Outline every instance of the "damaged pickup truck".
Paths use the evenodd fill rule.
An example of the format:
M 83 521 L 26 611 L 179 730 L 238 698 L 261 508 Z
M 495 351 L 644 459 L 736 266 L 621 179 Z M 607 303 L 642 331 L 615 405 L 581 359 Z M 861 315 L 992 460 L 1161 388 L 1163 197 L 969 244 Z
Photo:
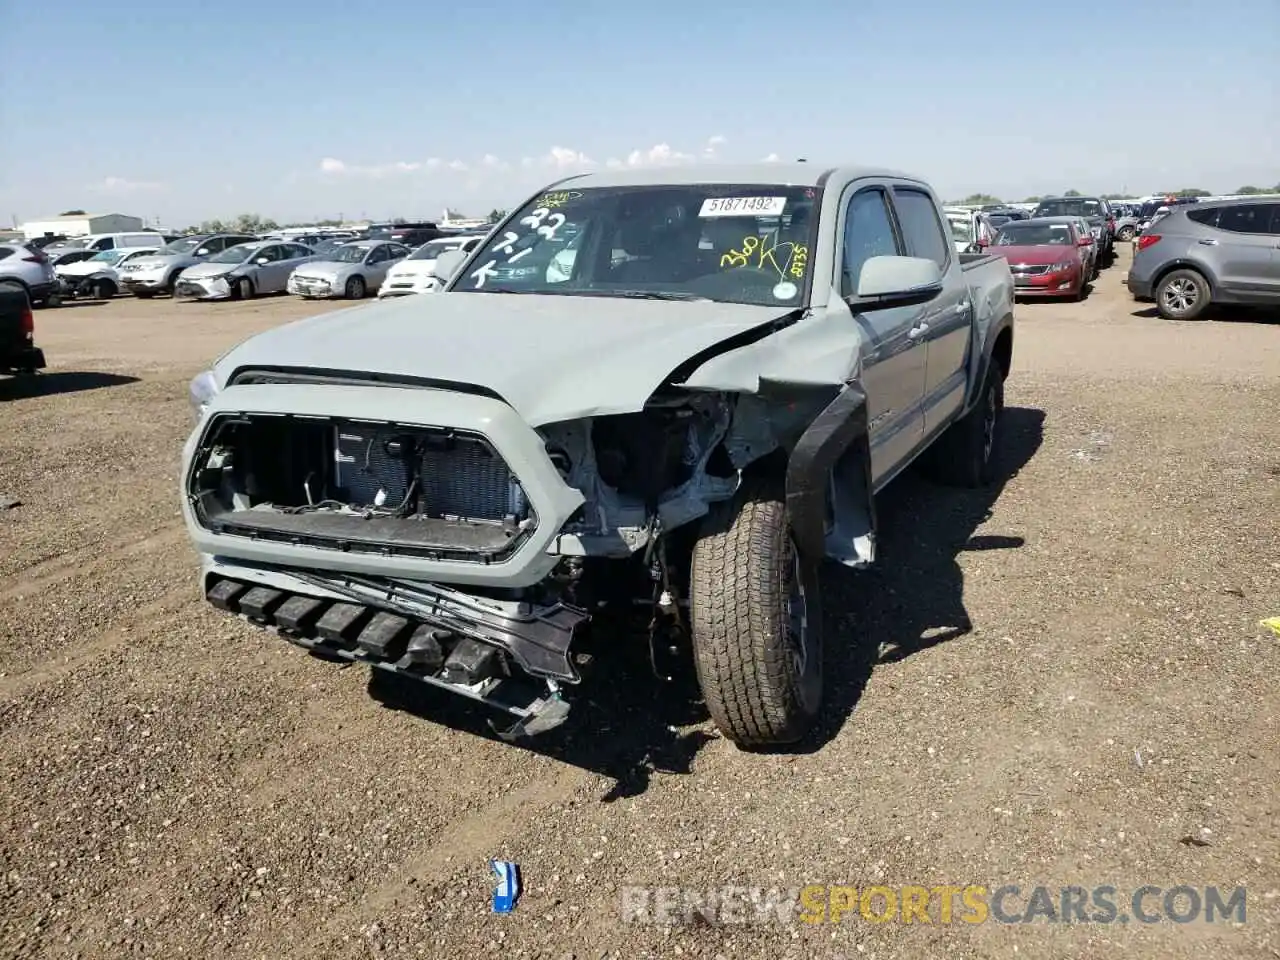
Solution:
M 436 263 L 440 295 L 382 301 L 281 326 L 238 345 L 190 385 L 198 423 L 185 448 L 181 487 L 185 521 L 202 559 L 202 588 L 209 602 L 321 654 L 364 662 L 482 702 L 510 715 L 503 736 L 532 735 L 562 723 L 580 686 L 612 644 L 645 643 L 659 677 L 692 668 L 717 728 L 744 748 L 794 742 L 812 726 L 824 694 L 820 566 L 824 558 L 858 569 L 876 558 L 875 493 L 922 454 L 939 480 L 972 487 L 992 480 L 1013 341 L 1013 282 L 1004 259 L 955 253 L 939 204 L 927 183 L 891 172 L 798 163 L 594 173 L 557 181 L 522 205 L 470 253 L 446 252 Z

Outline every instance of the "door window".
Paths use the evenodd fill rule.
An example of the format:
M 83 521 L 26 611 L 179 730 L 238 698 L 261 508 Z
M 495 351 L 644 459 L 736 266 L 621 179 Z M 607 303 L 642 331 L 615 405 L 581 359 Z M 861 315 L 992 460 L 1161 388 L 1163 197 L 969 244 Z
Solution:
M 845 220 L 841 288 L 842 296 L 855 296 L 861 269 L 870 257 L 899 255 L 901 251 L 894 230 L 885 192 L 879 188 L 870 188 L 858 192 L 850 200 Z
M 933 260 L 944 271 L 950 261 L 952 246 L 948 241 L 939 221 L 935 203 L 927 193 L 914 189 L 894 188 L 894 202 L 905 241 L 910 255 Z
M 265 259 L 269 262 L 277 262 L 284 259 L 286 255 L 284 247 L 279 246 L 269 246 L 258 251 L 252 258 L 254 262 Z
M 1264 234 L 1270 232 L 1271 206 L 1264 204 L 1245 204 L 1221 208 L 1217 225 L 1219 229 L 1231 232 L 1257 234 Z
M 100 239 L 93 244 L 93 249 L 101 251 L 115 248 L 114 238 L 106 237 Z

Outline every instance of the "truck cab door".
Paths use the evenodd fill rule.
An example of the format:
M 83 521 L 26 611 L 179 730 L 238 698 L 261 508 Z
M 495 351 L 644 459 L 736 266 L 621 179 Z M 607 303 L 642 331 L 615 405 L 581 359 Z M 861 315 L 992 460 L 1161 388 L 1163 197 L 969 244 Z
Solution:
M 889 197 L 890 185 L 876 182 L 858 181 L 850 186 L 839 226 L 840 250 L 837 261 L 841 269 L 840 289 L 868 345 L 862 359 L 861 381 L 866 400 L 873 487 L 879 488 L 908 463 L 923 439 L 924 425 L 922 407 L 925 380 L 927 348 L 920 322 L 929 305 L 918 305 L 862 311 L 856 303 L 857 282 L 864 262 L 874 256 L 908 255 L 894 221 Z
M 916 327 L 923 327 L 922 341 L 926 346 L 926 366 L 922 402 L 924 435 L 931 435 L 948 425 L 962 408 L 966 394 L 972 323 L 972 306 L 957 254 L 950 243 L 935 200 L 926 190 L 899 184 L 893 187 L 893 203 L 908 255 L 935 260 L 946 279 L 944 290 L 938 297 L 920 307 Z

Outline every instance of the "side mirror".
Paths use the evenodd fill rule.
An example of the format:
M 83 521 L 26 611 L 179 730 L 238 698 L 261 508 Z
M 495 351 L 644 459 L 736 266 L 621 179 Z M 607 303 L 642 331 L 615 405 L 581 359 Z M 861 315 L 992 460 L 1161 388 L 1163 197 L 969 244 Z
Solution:
M 255 259 L 255 264 L 260 265 L 265 265 L 272 261 L 265 257 L 260 257 Z
M 874 256 L 863 263 L 858 279 L 856 295 L 859 300 L 866 301 L 864 308 L 903 306 L 930 301 L 943 291 L 943 274 L 937 263 L 930 259 L 898 256 Z
M 460 250 L 450 250 L 441 253 L 435 260 L 431 270 L 431 275 L 443 282 L 447 282 L 466 259 L 468 254 Z
M 195 251 L 195 256 L 205 256 L 209 254 L 210 250 L 206 247 L 201 247 Z

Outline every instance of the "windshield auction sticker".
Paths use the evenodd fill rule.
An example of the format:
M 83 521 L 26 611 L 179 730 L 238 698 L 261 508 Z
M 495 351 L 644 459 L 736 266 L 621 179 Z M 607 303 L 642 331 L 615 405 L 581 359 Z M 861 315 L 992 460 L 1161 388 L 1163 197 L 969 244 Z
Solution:
M 734 197 L 708 198 L 702 203 L 699 213 L 700 218 L 727 216 L 781 216 L 786 204 L 786 197 L 756 197 Z

